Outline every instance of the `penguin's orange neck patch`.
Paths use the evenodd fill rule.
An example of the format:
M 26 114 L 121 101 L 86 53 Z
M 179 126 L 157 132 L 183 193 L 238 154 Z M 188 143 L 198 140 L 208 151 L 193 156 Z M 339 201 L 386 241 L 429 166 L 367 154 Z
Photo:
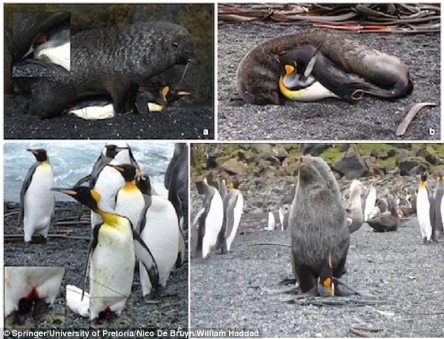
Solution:
M 419 185 L 419 189 L 424 189 L 425 187 L 425 183 L 422 181 L 420 181 Z

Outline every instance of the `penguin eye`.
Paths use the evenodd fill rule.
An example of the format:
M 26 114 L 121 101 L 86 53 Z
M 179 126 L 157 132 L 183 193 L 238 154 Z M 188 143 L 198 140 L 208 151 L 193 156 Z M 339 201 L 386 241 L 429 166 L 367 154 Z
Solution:
M 173 46 L 176 47 L 178 46 L 178 42 L 173 42 Z

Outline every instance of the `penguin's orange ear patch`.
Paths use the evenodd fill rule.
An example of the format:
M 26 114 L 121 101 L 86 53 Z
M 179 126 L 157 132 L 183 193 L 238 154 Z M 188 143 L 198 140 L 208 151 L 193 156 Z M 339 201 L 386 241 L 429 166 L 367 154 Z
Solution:
M 288 75 L 292 74 L 295 70 L 295 67 L 292 65 L 287 65 L 289 64 L 285 65 L 285 74 Z
M 161 93 L 162 97 L 166 102 L 166 96 L 168 93 L 170 89 L 169 86 L 166 86 L 162 88 Z
M 331 288 L 332 284 L 332 282 L 331 278 L 328 278 L 323 281 L 323 285 L 328 288 Z

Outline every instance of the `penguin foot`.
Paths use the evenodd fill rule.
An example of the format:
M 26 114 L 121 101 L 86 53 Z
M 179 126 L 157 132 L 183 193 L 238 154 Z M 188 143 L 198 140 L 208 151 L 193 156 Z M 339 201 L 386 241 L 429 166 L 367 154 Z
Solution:
M 43 299 L 37 298 L 36 298 L 34 303 L 34 307 L 32 311 L 32 315 L 34 319 L 38 322 L 42 322 L 44 318 L 46 318 L 49 314 L 49 306 Z
M 159 303 L 162 296 L 164 292 L 164 286 L 163 288 L 160 284 L 157 288 L 152 288 L 150 293 L 144 296 L 144 298 L 145 302 L 150 303 Z

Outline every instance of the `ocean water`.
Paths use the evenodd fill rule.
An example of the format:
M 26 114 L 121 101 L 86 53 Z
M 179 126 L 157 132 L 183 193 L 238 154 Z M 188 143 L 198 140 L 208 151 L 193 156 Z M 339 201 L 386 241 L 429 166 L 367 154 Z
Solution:
M 4 200 L 18 202 L 20 198 L 20 191 L 28 170 L 35 161 L 34 155 L 25 149 L 32 148 L 43 148 L 47 150 L 55 179 L 55 187 L 70 187 L 79 180 L 90 173 L 96 160 L 100 155 L 106 141 L 86 141 L 59 140 L 42 142 L 36 141 L 4 142 Z M 128 143 L 132 150 L 133 154 L 143 173 L 149 173 L 151 183 L 159 195 L 166 198 L 168 193 L 164 186 L 164 178 L 166 170 L 174 150 L 174 143 L 145 141 L 129 141 Z M 73 201 L 75 200 L 63 194 L 56 194 L 56 201 Z

